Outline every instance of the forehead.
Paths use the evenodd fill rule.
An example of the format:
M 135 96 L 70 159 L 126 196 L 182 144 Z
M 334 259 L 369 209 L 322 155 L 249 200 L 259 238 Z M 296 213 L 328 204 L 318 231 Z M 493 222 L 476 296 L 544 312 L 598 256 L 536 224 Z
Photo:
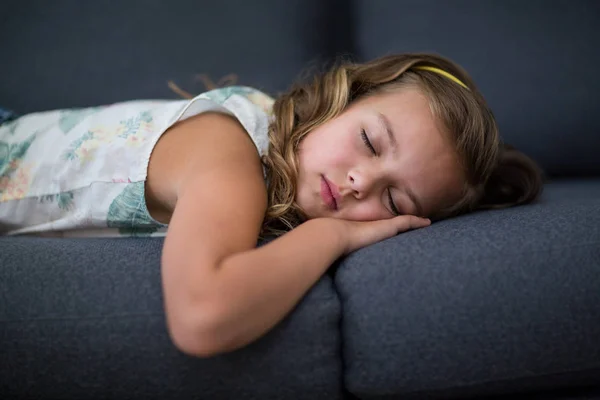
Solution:
M 425 94 L 417 86 L 408 86 L 404 87 L 392 89 L 374 94 L 360 100 L 356 106 L 364 110 L 376 108 L 383 112 L 384 111 L 389 112 L 388 118 L 397 117 L 402 117 L 410 115 L 414 119 L 423 120 L 420 122 L 429 122 L 433 124 L 437 123 L 436 119 L 433 115 L 429 100 Z
M 367 116 L 373 113 L 382 113 L 388 119 L 400 149 L 394 165 L 398 167 L 399 175 L 404 183 L 410 183 L 414 190 L 423 201 L 426 209 L 434 209 L 440 207 L 444 203 L 452 200 L 460 195 L 464 180 L 464 176 L 455 150 L 455 146 L 443 125 L 433 114 L 428 97 L 417 87 L 408 87 L 397 90 L 378 94 L 366 99 L 362 104 L 361 110 Z
M 359 100 L 352 106 L 354 117 L 372 119 L 382 114 L 389 123 L 400 141 L 406 136 L 416 136 L 412 139 L 422 139 L 427 136 L 427 141 L 444 142 L 447 146 L 454 147 L 446 128 L 443 122 L 435 116 L 429 99 L 419 87 L 411 85 L 380 92 Z

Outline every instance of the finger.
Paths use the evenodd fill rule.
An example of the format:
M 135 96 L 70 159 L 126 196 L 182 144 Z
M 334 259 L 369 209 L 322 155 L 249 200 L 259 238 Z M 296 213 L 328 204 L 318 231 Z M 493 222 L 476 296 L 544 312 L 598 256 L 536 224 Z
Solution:
M 415 229 L 425 227 L 430 225 L 431 221 L 428 219 L 410 215 L 403 216 L 397 217 L 400 221 L 399 228 L 404 230 Z

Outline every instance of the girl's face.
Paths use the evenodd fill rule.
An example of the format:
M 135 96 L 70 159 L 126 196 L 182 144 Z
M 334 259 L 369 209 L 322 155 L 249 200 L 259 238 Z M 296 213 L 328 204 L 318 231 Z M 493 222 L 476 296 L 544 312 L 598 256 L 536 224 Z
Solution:
M 393 92 L 377 94 L 355 102 L 339 116 L 316 128 L 303 139 L 298 148 L 299 171 L 296 201 L 309 218 L 330 217 L 359 221 L 378 220 L 404 214 L 427 216 L 459 199 L 464 182 L 464 177 L 452 146 L 432 114 L 426 96 L 417 88 L 403 88 Z

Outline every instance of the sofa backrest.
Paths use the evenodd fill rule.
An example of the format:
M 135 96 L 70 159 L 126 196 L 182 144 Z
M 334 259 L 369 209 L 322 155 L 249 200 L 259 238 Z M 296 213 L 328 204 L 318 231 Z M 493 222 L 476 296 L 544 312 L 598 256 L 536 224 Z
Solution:
M 468 71 L 486 98 L 498 122 L 504 140 L 529 154 L 551 175 L 600 175 L 600 69 L 600 2 L 593 0 L 509 0 L 495 1 L 461 0 L 442 1 L 436 0 L 353 0 L 354 51 L 363 59 L 369 59 L 393 52 L 412 52 L 427 51 L 439 53 L 452 59 Z
M 343 25 L 341 20 L 332 16 L 338 10 L 331 4 L 318 0 L 264 0 L 252 2 L 230 0 L 216 1 L 190 0 L 132 0 L 115 2 L 70 0 L 38 1 L 3 0 L 0 15 L 0 47 L 2 54 L 0 65 L 0 104 L 20 113 L 68 107 L 91 106 L 141 98 L 181 98 L 167 86 L 170 80 L 181 89 L 195 95 L 207 89 L 198 75 L 205 74 L 214 84 L 225 84 L 229 75 L 236 74 L 238 84 L 253 86 L 273 94 L 286 88 L 305 66 L 320 64 L 344 45 L 349 27 Z
M 226 76 L 236 74 L 237 83 L 256 87 L 273 95 L 286 89 L 302 72 L 343 55 L 361 61 L 393 52 L 424 51 L 440 53 L 459 63 L 470 73 L 488 101 L 498 121 L 503 139 L 532 156 L 550 176 L 571 175 L 600 175 L 600 102 L 596 99 L 600 89 L 598 67 L 600 59 L 600 3 L 595 0 L 513 0 L 491 1 L 469 0 L 263 0 L 259 2 L 199 0 L 96 2 L 74 0 L 36 1 L 4 0 L 0 17 L 0 105 L 22 113 L 59 108 L 96 105 L 140 98 L 180 98 L 168 85 L 169 80 L 191 95 L 207 89 L 198 75 L 205 74 L 215 84 L 227 83 Z

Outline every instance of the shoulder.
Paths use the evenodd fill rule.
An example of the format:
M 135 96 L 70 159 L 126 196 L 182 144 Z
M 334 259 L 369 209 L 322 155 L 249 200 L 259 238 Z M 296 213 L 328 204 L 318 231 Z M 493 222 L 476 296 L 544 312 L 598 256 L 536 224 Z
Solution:
M 274 100 L 266 94 L 254 88 L 243 86 L 232 86 L 212 90 L 202 93 L 187 102 L 178 120 L 183 120 L 191 116 L 210 111 L 216 111 L 233 116 L 245 130 L 254 143 L 259 155 L 262 156 L 267 154 L 269 145 L 268 132 L 272 116 L 272 107 Z
M 153 151 L 148 165 L 147 192 L 147 201 L 168 213 L 173 211 L 178 198 L 191 181 L 198 182 L 205 176 L 217 173 L 225 174 L 229 171 L 235 170 L 243 172 L 239 179 L 251 180 L 257 187 L 264 185 L 261 159 L 253 142 L 240 122 L 233 116 L 218 112 L 206 112 L 186 119 L 175 124 L 160 138 Z M 228 180 L 233 175 L 229 173 Z
M 256 88 L 245 86 L 230 86 L 228 87 L 219 88 L 205 92 L 199 95 L 198 98 L 206 98 L 221 104 L 232 98 L 244 99 L 269 115 L 272 111 L 272 107 L 275 99 L 266 93 Z

